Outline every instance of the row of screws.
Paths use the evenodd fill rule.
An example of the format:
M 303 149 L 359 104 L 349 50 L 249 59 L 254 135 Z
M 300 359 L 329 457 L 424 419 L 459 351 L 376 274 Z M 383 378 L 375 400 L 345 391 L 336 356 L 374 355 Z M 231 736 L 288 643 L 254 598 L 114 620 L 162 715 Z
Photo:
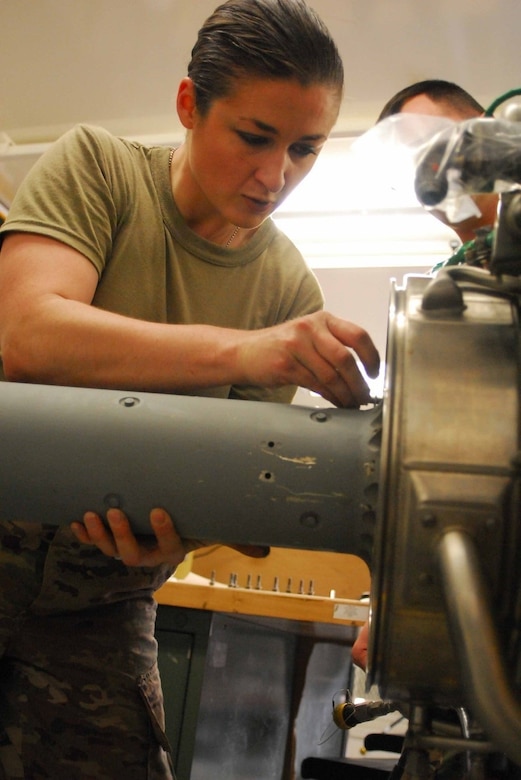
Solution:
M 239 587 L 237 573 L 231 573 L 229 578 L 228 587 L 233 588 Z M 308 585 L 307 595 L 311 596 L 315 595 L 314 582 L 311 578 Z M 275 577 L 274 580 L 272 590 L 274 592 L 280 592 L 280 588 L 279 577 Z M 255 590 L 263 590 L 261 575 L 257 575 L 256 579 Z M 292 578 L 288 578 L 285 592 L 289 594 L 293 592 Z M 304 580 L 299 580 L 298 592 L 299 595 L 305 595 Z M 252 575 L 248 573 L 245 588 L 247 589 L 252 589 Z M 209 585 L 214 585 L 216 581 L 216 572 L 212 570 Z

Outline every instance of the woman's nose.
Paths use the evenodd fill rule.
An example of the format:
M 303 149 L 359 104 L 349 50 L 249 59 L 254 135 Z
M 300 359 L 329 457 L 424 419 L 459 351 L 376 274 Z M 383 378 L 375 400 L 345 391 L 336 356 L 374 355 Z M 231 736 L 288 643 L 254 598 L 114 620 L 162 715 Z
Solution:
M 256 173 L 256 178 L 261 182 L 268 192 L 273 193 L 278 193 L 283 189 L 286 182 L 286 176 L 288 169 L 288 159 L 286 153 L 271 154 L 266 156 L 258 167 Z

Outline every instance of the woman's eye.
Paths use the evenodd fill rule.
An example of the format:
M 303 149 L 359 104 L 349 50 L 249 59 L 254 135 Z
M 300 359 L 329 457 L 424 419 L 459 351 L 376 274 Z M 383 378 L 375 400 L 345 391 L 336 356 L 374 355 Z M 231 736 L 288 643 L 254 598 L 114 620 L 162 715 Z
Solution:
M 261 146 L 266 144 L 269 139 L 265 136 L 246 132 L 242 131 L 238 131 L 239 137 L 246 143 L 251 146 Z
M 312 146 L 305 144 L 294 144 L 291 148 L 294 154 L 300 157 L 305 157 L 311 155 L 317 155 L 318 151 Z
M 243 142 L 252 147 L 256 147 L 256 148 L 268 146 L 272 141 L 271 137 L 255 133 L 238 130 L 237 133 Z M 312 145 L 305 143 L 295 143 L 290 146 L 290 153 L 297 157 L 304 158 L 311 155 L 317 156 L 319 150 Z

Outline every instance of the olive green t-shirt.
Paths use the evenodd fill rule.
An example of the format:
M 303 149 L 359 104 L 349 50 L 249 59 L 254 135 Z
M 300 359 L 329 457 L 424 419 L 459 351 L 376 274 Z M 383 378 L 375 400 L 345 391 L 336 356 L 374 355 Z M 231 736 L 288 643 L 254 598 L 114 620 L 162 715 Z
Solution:
M 18 231 L 40 234 L 59 240 L 84 254 L 98 270 L 99 283 L 93 302 L 95 306 L 135 318 L 161 323 L 204 324 L 243 329 L 257 329 L 273 325 L 320 309 L 324 303 L 317 280 L 294 245 L 276 226 L 271 219 L 267 220 L 244 246 L 235 250 L 217 246 L 201 238 L 188 228 L 177 208 L 171 191 L 167 148 L 153 147 L 115 137 L 104 129 L 80 125 L 65 134 L 38 160 L 20 186 L 1 232 Z M 248 387 L 221 387 L 203 391 L 202 395 L 282 401 L 290 401 L 295 388 L 268 389 Z

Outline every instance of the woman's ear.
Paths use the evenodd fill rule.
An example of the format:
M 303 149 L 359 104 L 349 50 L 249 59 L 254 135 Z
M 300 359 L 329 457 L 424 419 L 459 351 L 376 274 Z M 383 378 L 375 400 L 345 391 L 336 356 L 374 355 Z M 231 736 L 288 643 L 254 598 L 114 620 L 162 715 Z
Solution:
M 176 104 L 178 116 L 185 129 L 192 129 L 194 120 L 194 114 L 196 107 L 195 90 L 195 86 L 191 78 L 187 77 L 182 79 L 179 85 Z

